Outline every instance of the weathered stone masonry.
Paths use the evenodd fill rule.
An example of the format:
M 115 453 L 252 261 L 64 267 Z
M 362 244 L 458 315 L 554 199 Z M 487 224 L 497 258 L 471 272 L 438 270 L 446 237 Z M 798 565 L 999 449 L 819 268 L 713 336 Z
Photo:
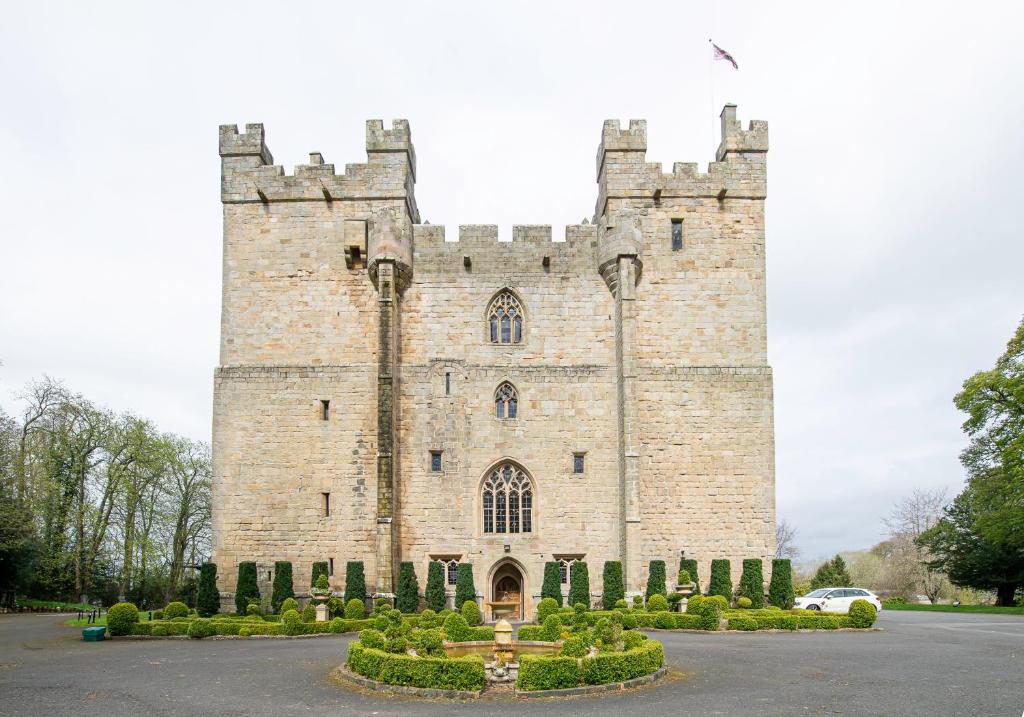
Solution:
M 471 561 L 482 599 L 493 600 L 498 579 L 517 575 L 527 615 L 540 589 L 545 560 L 581 557 L 590 564 L 592 592 L 599 594 L 602 562 L 622 559 L 629 591 L 643 591 L 649 560 L 697 557 L 705 581 L 711 558 L 730 558 L 738 580 L 741 558 L 771 556 L 774 548 L 774 455 L 771 372 L 766 357 L 764 208 L 768 125 L 755 121 L 744 131 L 729 104 L 722 112 L 722 142 L 706 174 L 693 164 L 675 163 L 670 174 L 646 160 L 646 123 L 606 121 L 597 155 L 598 200 L 592 223 L 566 227 L 566 241 L 553 242 L 550 226 L 515 226 L 512 242 L 499 242 L 495 225 L 462 226 L 450 242 L 443 226 L 421 224 L 415 198 L 416 158 L 407 121 L 366 123 L 367 161 L 338 173 L 316 152 L 290 176 L 273 162 L 261 125 L 221 126 L 224 262 L 220 365 L 214 377 L 214 554 L 226 594 L 232 591 L 237 561 L 256 560 L 263 589 L 269 590 L 274 560 L 292 560 L 299 590 L 314 560 L 334 560 L 333 587 L 343 589 L 345 560 L 364 560 L 368 584 L 382 594 L 392 593 L 399 561 L 414 561 L 422 586 L 430 559 Z M 526 473 L 532 487 L 532 532 L 485 534 L 481 487 L 494 468 L 507 462 Z M 520 343 L 491 343 L 486 313 L 491 300 L 505 289 L 513 293 L 524 314 Z M 505 381 L 518 393 L 517 417 L 496 417 L 494 390 Z M 683 246 L 672 248 L 673 220 Z

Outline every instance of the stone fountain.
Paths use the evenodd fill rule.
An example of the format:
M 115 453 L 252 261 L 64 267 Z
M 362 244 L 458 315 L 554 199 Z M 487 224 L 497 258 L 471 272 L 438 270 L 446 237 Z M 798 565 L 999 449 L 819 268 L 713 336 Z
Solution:
M 500 619 L 496 624 L 494 630 L 493 661 L 485 661 L 485 673 L 488 683 L 497 683 L 516 682 L 519 664 L 515 661 L 515 653 L 513 648 L 512 631 L 512 626 L 506 619 Z

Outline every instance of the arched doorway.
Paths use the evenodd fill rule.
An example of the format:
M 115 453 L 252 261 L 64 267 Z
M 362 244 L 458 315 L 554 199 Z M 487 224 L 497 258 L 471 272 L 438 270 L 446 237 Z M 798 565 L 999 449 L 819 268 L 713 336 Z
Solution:
M 500 564 L 493 572 L 490 582 L 490 598 L 488 606 L 490 610 L 490 620 L 496 620 L 502 618 L 509 620 L 524 620 L 525 583 L 522 571 L 515 563 L 508 561 Z

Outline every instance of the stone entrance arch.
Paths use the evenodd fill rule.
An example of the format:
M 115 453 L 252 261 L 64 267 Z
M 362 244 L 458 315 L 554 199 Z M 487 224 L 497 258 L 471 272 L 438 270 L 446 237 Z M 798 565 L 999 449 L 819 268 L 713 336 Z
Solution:
M 503 617 L 511 621 L 519 621 L 527 619 L 529 593 L 526 578 L 526 572 L 516 559 L 507 558 L 496 563 L 490 571 L 487 584 L 486 614 L 489 620 L 494 621 Z

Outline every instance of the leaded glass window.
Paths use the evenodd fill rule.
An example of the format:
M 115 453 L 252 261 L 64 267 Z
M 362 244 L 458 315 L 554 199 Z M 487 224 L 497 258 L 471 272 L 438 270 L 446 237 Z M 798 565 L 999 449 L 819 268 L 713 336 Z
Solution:
M 498 388 L 495 394 L 495 405 L 496 417 L 500 419 L 510 418 L 517 418 L 517 412 L 518 398 L 516 389 L 509 382 L 503 382 Z
M 505 463 L 497 467 L 488 477 L 483 486 L 483 501 L 484 533 L 532 533 L 532 483 L 522 470 L 509 463 Z
M 519 344 L 522 340 L 524 314 L 520 302 L 511 292 L 506 290 L 498 294 L 492 301 L 488 311 L 489 335 L 491 343 L 508 344 Z

